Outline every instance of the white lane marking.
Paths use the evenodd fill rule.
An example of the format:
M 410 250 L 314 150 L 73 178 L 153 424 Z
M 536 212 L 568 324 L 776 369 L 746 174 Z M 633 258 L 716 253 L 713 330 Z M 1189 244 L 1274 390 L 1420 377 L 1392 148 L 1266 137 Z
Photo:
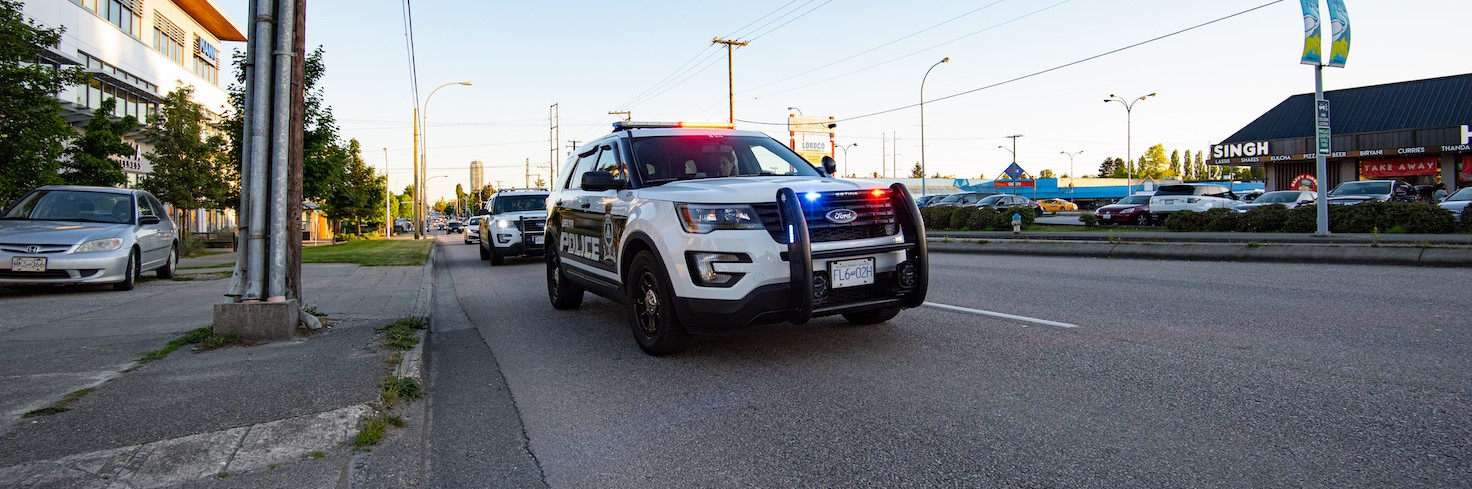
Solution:
M 923 305 L 951 311 L 979 315 L 992 317 L 1016 321 L 1070 329 L 1080 327 L 1073 324 L 1059 322 L 995 312 L 961 307 L 931 302 L 926 301 Z

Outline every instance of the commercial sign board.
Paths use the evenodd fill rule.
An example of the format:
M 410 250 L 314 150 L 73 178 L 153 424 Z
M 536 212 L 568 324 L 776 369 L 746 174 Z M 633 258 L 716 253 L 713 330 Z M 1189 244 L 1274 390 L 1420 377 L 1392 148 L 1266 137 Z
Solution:
M 790 148 L 794 150 L 808 162 L 816 165 L 821 163 L 822 156 L 832 156 L 835 149 L 833 141 L 834 137 L 834 117 L 806 116 L 790 114 L 788 124 L 790 139 Z
M 1317 178 L 1311 174 L 1301 174 L 1292 179 L 1288 189 L 1304 191 L 1318 191 L 1318 185 Z
M 1219 159 L 1224 158 L 1265 156 L 1270 154 L 1270 147 L 1267 141 L 1238 143 L 1222 145 L 1213 145 L 1212 150 L 1213 158 Z
M 1439 170 L 1439 158 L 1434 156 L 1425 157 L 1400 158 L 1385 160 L 1369 160 L 1361 162 L 1360 176 L 1370 178 L 1428 175 L 1435 175 Z

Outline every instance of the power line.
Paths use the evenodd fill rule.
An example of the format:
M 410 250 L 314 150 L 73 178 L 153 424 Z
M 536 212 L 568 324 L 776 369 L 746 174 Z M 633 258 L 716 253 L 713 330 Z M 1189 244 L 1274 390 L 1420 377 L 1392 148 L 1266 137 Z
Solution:
M 934 103 L 1027 79 L 1104 57 L 1165 39 L 1249 13 L 1283 1 L 1284 0 L 1274 0 L 1267 3 L 1195 25 L 1153 38 L 1059 65 L 981 87 L 933 99 L 927 100 L 926 103 Z M 898 107 L 861 115 L 836 119 L 832 122 L 837 123 L 861 119 L 917 107 L 919 103 Z M 785 126 L 787 122 L 767 122 L 739 120 L 737 122 L 760 125 Z
M 418 107 L 419 94 L 417 80 L 417 67 L 414 44 L 411 0 L 404 0 L 402 12 L 404 17 L 406 46 L 408 61 L 410 70 L 411 93 L 413 97 L 412 107 Z
M 799 15 L 788 20 L 782 24 L 764 32 L 755 35 L 748 40 L 750 41 L 754 41 L 795 21 L 830 3 L 833 0 L 828 0 Z

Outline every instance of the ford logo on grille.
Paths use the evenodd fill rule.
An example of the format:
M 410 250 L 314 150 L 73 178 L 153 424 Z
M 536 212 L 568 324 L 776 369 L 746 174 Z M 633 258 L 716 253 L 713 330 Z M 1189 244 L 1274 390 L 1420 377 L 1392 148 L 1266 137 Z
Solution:
M 858 217 L 858 213 L 849 209 L 835 209 L 828 212 L 825 217 L 830 222 L 838 224 L 846 224 L 855 221 Z

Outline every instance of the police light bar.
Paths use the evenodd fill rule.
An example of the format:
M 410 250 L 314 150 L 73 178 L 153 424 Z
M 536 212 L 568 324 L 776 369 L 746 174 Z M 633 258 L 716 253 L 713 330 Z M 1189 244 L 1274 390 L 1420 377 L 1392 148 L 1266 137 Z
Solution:
M 701 128 L 724 129 L 734 129 L 734 124 L 730 123 L 708 122 L 660 122 L 638 121 L 615 121 L 613 125 L 614 130 L 653 128 Z

